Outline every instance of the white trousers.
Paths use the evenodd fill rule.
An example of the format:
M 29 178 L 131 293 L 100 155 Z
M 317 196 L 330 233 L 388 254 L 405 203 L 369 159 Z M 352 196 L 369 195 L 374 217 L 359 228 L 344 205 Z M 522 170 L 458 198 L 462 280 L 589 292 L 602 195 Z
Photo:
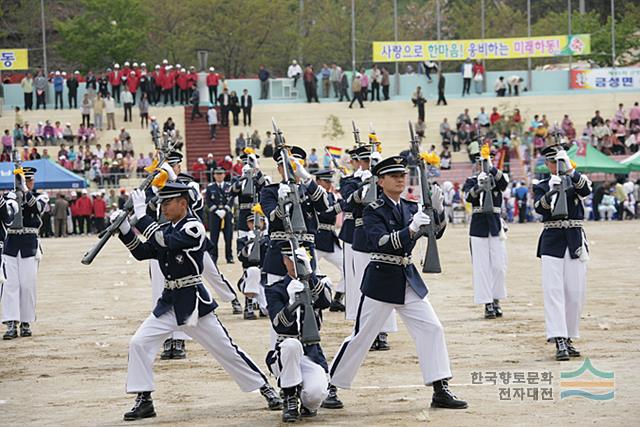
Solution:
M 482 237 L 470 236 L 472 263 L 472 279 L 474 290 L 474 303 L 479 304 L 484 304 L 491 303 L 495 299 L 501 300 L 507 296 L 505 281 L 507 262 L 506 246 L 505 241 L 496 236 Z
M 240 282 L 239 286 L 242 293 L 246 295 L 251 295 L 251 298 L 255 298 L 261 310 L 266 310 L 267 304 L 264 289 L 261 283 L 261 272 L 259 267 L 253 266 L 246 269 Z
M 370 254 L 357 251 L 352 251 L 354 264 L 355 276 L 351 286 L 347 285 L 346 310 L 346 318 L 349 320 L 356 320 L 359 305 L 362 295 L 360 289 L 363 279 L 365 270 L 370 260 Z M 391 310 L 378 332 L 396 332 L 398 329 L 394 311 Z M 351 298 L 351 304 L 348 303 Z
M 449 359 L 443 328 L 437 316 L 430 303 L 426 298 L 422 299 L 407 285 L 405 296 L 405 304 L 399 305 L 378 301 L 365 296 L 362 298 L 359 317 L 356 321 L 352 334 L 344 340 L 330 368 L 331 384 L 341 388 L 350 388 L 359 368 L 367 355 L 371 345 L 386 319 L 395 309 L 402 319 L 415 343 L 420 367 L 424 383 L 428 385 L 440 379 L 451 378 Z
M 278 379 L 278 383 L 281 388 L 286 388 L 301 385 L 300 398 L 303 406 L 313 411 L 318 409 L 328 394 L 328 383 L 327 376 L 323 368 L 304 354 L 302 344 L 297 339 L 291 338 L 287 338 L 279 344 L 279 348 L 276 352 L 278 358 L 270 366 L 270 370 Z
M 178 329 L 187 333 L 202 345 L 218 362 L 226 372 L 230 374 L 243 392 L 252 391 L 258 389 L 267 382 L 266 377 L 252 360 L 234 343 L 224 327 L 215 314 L 211 313 L 199 318 L 197 325 L 192 327 L 186 325 L 178 326 L 176 320 L 174 312 L 172 309 L 158 318 L 152 314 L 144 321 L 131 339 L 129 346 L 128 369 L 126 387 L 127 393 L 135 393 L 156 390 L 153 378 L 153 365 L 155 357 L 161 346 L 162 342 L 170 336 L 172 332 Z
M 324 259 L 333 265 L 339 270 L 340 274 L 340 278 L 338 282 L 334 282 L 335 284 L 334 288 L 334 292 L 338 292 L 345 293 L 345 279 L 343 262 L 344 262 L 343 250 L 338 245 L 334 243 L 334 252 L 326 252 L 316 249 L 316 254 L 319 267 L 319 261 Z
M 2 285 L 2 290 L 0 293 L 0 297 L 2 301 L 2 321 L 17 321 L 30 323 L 35 321 L 36 317 L 36 282 L 38 266 L 38 261 L 36 257 L 23 258 L 19 252 L 17 257 L 3 255 L 4 266 L 6 275 L 6 281 Z
M 152 298 L 153 304 L 152 309 L 154 308 L 158 300 L 161 296 L 164 289 L 164 284 L 165 278 L 160 268 L 159 263 L 157 259 L 150 259 L 149 264 L 151 280 L 152 294 Z M 170 336 L 169 338 L 176 340 L 191 340 L 191 337 L 176 328 Z
M 569 338 L 578 338 L 580 318 L 586 295 L 586 262 L 579 259 L 571 259 L 567 248 L 563 259 L 544 255 L 541 257 L 542 267 L 542 281 L 547 339 L 558 337 Z
M 223 302 L 230 302 L 237 298 L 236 294 L 228 280 L 224 277 L 213 260 L 209 252 L 205 251 L 203 258 L 203 268 L 202 277 L 213 289 Z

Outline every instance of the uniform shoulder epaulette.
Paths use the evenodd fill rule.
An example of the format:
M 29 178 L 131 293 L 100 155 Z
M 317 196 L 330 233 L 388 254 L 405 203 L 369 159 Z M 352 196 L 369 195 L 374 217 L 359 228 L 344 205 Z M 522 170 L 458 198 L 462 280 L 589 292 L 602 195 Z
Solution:
M 376 200 L 369 205 L 374 210 L 379 208 L 385 204 L 384 199 L 380 198 Z

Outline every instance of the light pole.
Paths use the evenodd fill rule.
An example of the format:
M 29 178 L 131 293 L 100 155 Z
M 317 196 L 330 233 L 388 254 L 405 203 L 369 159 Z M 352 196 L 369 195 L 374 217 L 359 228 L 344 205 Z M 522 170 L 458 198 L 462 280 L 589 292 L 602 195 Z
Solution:
M 611 0 L 611 17 L 612 21 L 611 28 L 611 32 L 612 52 L 612 66 L 615 67 L 616 54 L 615 37 L 615 0 Z
M 532 91 L 532 61 L 530 55 L 527 59 L 527 87 L 528 91 Z M 531 36 L 531 0 L 527 0 L 527 34 L 530 39 Z
M 481 37 L 484 41 L 485 37 L 485 0 L 481 0 Z M 484 72 L 482 83 L 482 89 L 484 93 L 486 90 L 486 77 L 485 79 L 486 73 L 485 60 L 483 57 L 482 62 L 482 64 Z
M 567 9 L 568 15 L 568 39 L 570 43 L 572 31 L 572 0 L 568 0 L 568 11 Z M 569 58 L 569 75 L 570 77 L 572 66 L 572 55 L 570 55 Z M 571 86 L 571 82 L 570 81 L 571 79 L 569 78 L 569 86 Z
M 356 70 L 356 43 L 355 36 L 356 38 L 355 17 L 355 0 L 351 0 L 351 15 L 352 37 L 352 69 L 355 76 Z
M 44 0 L 41 0 L 41 19 L 42 33 L 43 55 L 43 65 L 44 73 L 45 77 L 48 77 L 48 67 L 47 56 L 46 33 L 45 21 L 44 4 Z
M 398 38 L 398 34 L 397 17 L 398 19 L 397 10 L 397 0 L 393 0 L 394 25 L 394 40 L 397 44 Z M 400 84 L 399 65 L 397 61 L 395 63 L 395 77 L 396 95 L 400 95 Z

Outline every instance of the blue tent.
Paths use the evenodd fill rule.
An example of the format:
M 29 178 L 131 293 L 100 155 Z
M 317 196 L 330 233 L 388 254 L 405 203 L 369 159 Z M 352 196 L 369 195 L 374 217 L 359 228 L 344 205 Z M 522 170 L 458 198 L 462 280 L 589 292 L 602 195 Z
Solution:
M 86 183 L 84 179 L 61 166 L 48 160 L 40 160 L 26 161 L 21 165 L 35 167 L 37 170 L 35 178 L 35 189 L 65 189 L 70 188 L 77 189 L 86 187 Z M 0 162 L 0 189 L 12 189 L 14 186 L 14 180 L 13 176 L 14 164 L 10 162 Z

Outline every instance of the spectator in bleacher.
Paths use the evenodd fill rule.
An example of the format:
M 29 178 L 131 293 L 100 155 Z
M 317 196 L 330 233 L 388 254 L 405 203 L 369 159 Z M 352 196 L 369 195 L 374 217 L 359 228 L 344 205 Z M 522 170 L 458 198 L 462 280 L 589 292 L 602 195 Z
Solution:
M 16 124 L 13 131 L 13 138 L 14 144 L 18 145 L 19 144 L 24 144 L 24 133 L 22 128 L 20 125 Z
M 136 175 L 139 179 L 140 178 L 145 175 L 144 174 L 144 169 L 146 166 L 145 158 L 143 153 L 139 153 L 139 157 L 136 162 Z
M 33 147 L 29 155 L 29 160 L 38 160 L 41 158 L 39 153 L 38 152 L 36 147 Z
M 129 90 L 128 86 L 124 86 L 121 100 L 122 100 L 124 111 L 124 122 L 132 122 L 132 117 L 133 95 Z
M 81 104 L 82 123 L 87 127 L 89 126 L 90 120 L 91 111 L 92 107 L 92 103 L 87 93 L 85 93 Z
M 65 80 L 58 69 L 54 74 L 52 81 L 54 88 L 54 100 L 55 104 L 54 109 L 59 109 L 57 108 L 64 109 L 63 102 L 63 90 Z
M 208 88 L 209 94 L 209 103 L 214 105 L 214 107 L 217 102 L 218 94 L 218 87 L 220 78 L 219 74 L 215 72 L 215 68 L 210 66 L 209 71 L 206 79 L 206 83 Z
M 366 72 L 366 69 L 363 67 L 360 68 L 361 80 L 361 96 L 363 101 L 367 101 L 368 100 L 368 96 L 370 84 L 369 77 Z
M 233 123 L 234 126 L 239 126 L 240 101 L 235 91 L 231 91 L 229 105 L 229 109 L 232 115 Z
M 424 121 L 425 119 L 425 109 L 426 99 L 424 96 L 420 86 L 418 86 L 413 94 L 412 98 L 412 102 L 414 106 L 418 108 L 418 119 Z
M 110 95 L 109 88 L 109 78 L 107 73 L 106 72 L 102 72 L 100 78 L 98 78 L 97 82 L 98 88 L 98 92 L 104 99 L 109 93 Z
M 351 87 L 353 95 L 353 97 L 349 105 L 349 108 L 352 108 L 353 103 L 357 100 L 360 105 L 360 108 L 364 108 L 362 97 L 362 92 L 361 75 L 358 71 L 354 76 Z
M 101 145 L 102 144 L 96 144 L 95 148 L 92 151 L 92 156 L 94 156 L 99 160 L 101 160 L 105 157 L 105 153 Z
M 439 126 L 439 132 L 441 136 L 443 146 L 446 143 L 450 143 L 452 138 L 452 130 L 447 117 L 444 117 L 442 122 Z M 423 136 L 424 134 L 424 129 L 423 131 Z
M 507 80 L 508 88 L 508 93 L 510 97 L 513 93 L 514 96 L 519 96 L 519 92 L 520 86 L 523 82 L 525 80 L 521 77 L 515 75 L 511 75 Z
M 97 79 L 93 71 L 89 70 L 85 78 L 85 92 L 89 94 L 89 99 L 93 102 L 96 97 L 97 91 Z
M 77 99 L 79 83 L 79 79 L 80 75 L 79 71 L 75 71 L 71 77 L 66 81 L 66 84 L 68 92 L 68 100 L 69 108 L 78 108 Z
M 386 66 L 382 66 L 382 81 L 381 83 L 384 100 L 386 101 L 390 99 L 389 95 L 390 81 L 390 77 L 389 72 Z
M 637 127 L 634 127 L 630 132 L 629 136 L 625 141 L 625 146 L 629 149 L 631 153 L 635 153 L 638 151 L 640 140 L 639 142 L 638 135 L 639 131 Z
M 620 103 L 614 115 L 614 122 L 615 122 L 624 126 L 626 126 L 627 120 L 625 111 L 622 103 Z
M 601 111 L 597 110 L 596 109 L 594 117 L 591 120 L 591 126 L 594 127 L 598 125 L 598 123 L 605 123 L 605 120 L 601 117 L 600 112 Z
M 270 73 L 262 63 L 259 67 L 258 75 L 260 82 L 261 92 L 260 99 L 267 99 L 269 96 L 269 83 Z M 225 122 L 223 120 L 223 127 Z
M 94 123 L 96 128 L 101 131 L 103 130 L 103 115 L 105 107 L 105 103 L 103 98 L 101 94 L 94 97 L 93 102 Z M 91 99 L 90 95 L 88 99 Z
M 265 143 L 262 153 L 264 158 L 271 158 L 273 155 L 273 140 L 271 136 L 271 132 L 267 130 L 266 134 Z
M 380 101 L 380 86 L 382 79 L 382 74 L 380 70 L 377 65 L 378 64 L 373 64 L 372 70 L 371 81 L 371 99 L 372 103 L 375 100 Z
M 503 76 L 500 76 L 496 81 L 494 87 L 494 91 L 496 92 L 496 96 L 499 97 L 504 97 L 506 92 L 506 84 Z
M 330 78 L 329 76 L 330 83 L 333 89 L 335 98 L 338 98 L 340 93 L 340 82 L 342 71 L 341 67 L 339 67 L 335 62 L 331 64 L 330 74 Z M 378 99 L 379 97 L 379 90 L 378 92 Z M 374 69 L 376 66 L 374 63 Z
M 249 142 L 251 146 L 252 147 L 256 149 L 256 151 L 260 149 L 262 144 L 262 143 L 261 139 L 259 135 L 259 130 L 255 129 L 250 138 Z
M 79 127 L 76 134 L 77 135 L 77 139 L 79 143 L 86 143 L 90 141 L 90 134 L 87 127 L 86 127 L 83 122 Z
M 238 156 L 243 153 L 244 148 L 247 146 L 246 140 L 244 139 L 244 135 L 241 131 L 235 141 L 235 155 Z
M 47 78 L 44 75 L 42 69 L 38 70 L 38 71 L 33 84 L 36 94 L 36 110 L 40 109 L 40 105 L 46 110 L 46 95 L 48 84 Z
M 229 127 L 229 118 L 230 100 L 230 96 L 226 87 L 224 87 L 222 92 L 218 98 L 218 103 L 220 107 L 221 111 L 221 127 Z
M 492 112 L 490 116 L 490 124 L 493 125 L 502 118 L 502 117 L 499 112 L 498 113 L 497 107 L 493 107 L 492 110 Z
M 135 71 L 131 71 L 127 80 L 127 87 L 132 97 L 132 104 L 136 104 L 136 95 L 139 85 L 139 80 Z
M 124 172 L 127 178 L 131 178 L 135 174 L 136 170 L 136 163 L 131 152 L 128 152 L 124 154 L 124 158 L 122 160 L 122 166 L 124 170 Z
M 72 143 L 74 139 L 74 134 L 72 129 L 71 128 L 71 124 L 67 122 L 64 129 L 63 130 L 62 135 L 62 139 L 68 143 Z
M 88 193 L 86 189 L 83 189 L 79 198 L 75 201 L 76 209 L 76 215 L 78 219 L 78 234 L 83 234 L 88 235 L 91 231 L 91 227 L 90 220 L 93 210 L 93 204 L 91 200 L 88 196 Z
M 612 141 L 613 141 L 612 150 L 612 154 L 617 155 L 624 155 L 626 151 L 625 148 L 625 143 L 627 132 L 626 128 L 624 124 L 618 121 L 615 125 L 615 136 Z
M 163 133 L 172 134 L 175 130 L 175 124 L 172 119 L 172 117 L 168 117 L 164 124 L 163 125 Z
M 575 139 L 576 133 L 575 129 L 571 120 L 568 114 L 565 114 L 562 121 L 561 126 L 563 133 L 567 137 L 569 141 L 573 141 Z
M 207 158 L 205 162 L 206 168 L 207 182 L 211 183 L 212 181 L 213 183 L 213 178 L 214 170 L 215 170 L 217 166 L 217 162 L 216 162 L 212 153 L 208 153 Z
M 24 121 L 23 115 L 20 109 L 20 107 L 16 106 L 14 116 L 15 116 L 14 121 L 15 124 L 20 126 L 21 127 L 23 126 L 25 122 Z
M 2 141 L 3 151 L 6 152 L 11 152 L 14 142 L 14 138 L 11 134 L 9 130 L 10 129 L 5 129 L 4 133 L 2 137 Z
M 111 86 L 112 90 L 111 91 L 111 95 L 116 102 L 120 103 L 120 94 L 122 78 L 122 73 L 120 70 L 120 66 L 116 63 L 114 66 L 113 70 L 110 70 L 109 75 L 109 82 Z
M 225 180 L 229 182 L 230 178 L 231 170 L 233 166 L 231 156 L 227 155 L 228 156 L 225 156 L 223 161 L 220 162 L 219 166 L 225 169 Z
M 34 137 L 34 133 L 31 127 L 29 122 L 25 121 L 24 124 L 23 128 L 24 142 L 26 144 L 28 144 L 32 142 Z
M 20 85 L 22 89 L 23 93 L 24 101 L 24 111 L 33 110 L 33 101 L 34 81 L 31 73 L 27 72 L 25 76 L 21 81 Z
M 127 194 L 125 189 L 123 188 L 120 189 L 120 194 L 117 201 L 118 209 L 124 209 L 124 207 L 128 199 L 128 194 Z
M 45 145 L 50 144 L 55 144 L 56 141 L 54 128 L 51 124 L 50 120 L 46 120 L 45 123 L 43 130 L 43 137 Z
M 350 102 L 350 98 L 348 93 L 349 91 L 349 81 L 347 75 L 348 74 L 343 71 L 342 70 L 340 75 L 339 92 L 340 96 L 339 98 L 339 102 L 343 102 L 342 101 L 345 97 L 347 102 Z
M 240 100 L 240 105 L 242 110 L 243 118 L 243 126 L 251 126 L 252 98 L 249 94 L 247 89 L 243 89 L 243 93 Z
M 53 127 L 54 137 L 54 142 L 55 144 L 60 143 L 63 139 L 63 135 L 64 129 L 62 126 L 60 121 L 56 121 Z
M 471 164 L 475 164 L 476 159 L 480 152 L 480 148 L 479 143 L 477 139 L 473 139 L 468 145 L 467 149 L 468 153 L 469 161 L 470 159 Z
M 202 157 L 198 157 L 196 161 L 192 167 L 193 176 L 198 182 L 202 184 L 202 183 L 206 182 L 206 172 L 207 168 L 205 164 L 204 160 Z
M 58 159 L 59 158 L 64 156 L 66 160 L 68 154 L 68 150 L 66 149 L 65 144 L 60 144 L 60 148 L 57 154 Z
M 143 92 L 140 100 L 138 104 L 139 109 L 140 119 L 141 128 L 149 128 L 149 106 L 150 106 L 147 92 Z
M 423 139 L 426 131 L 426 124 L 423 120 L 419 118 L 416 122 L 414 127 L 415 133 L 419 138 L 421 143 Z
M 113 144 L 106 144 L 104 154 L 104 158 L 109 159 L 114 159 L 116 155 L 122 152 L 122 144 L 120 140 L 116 137 L 114 137 L 114 141 Z
M 470 91 L 471 81 L 473 77 L 473 65 L 470 58 L 467 58 L 461 67 L 461 73 L 463 81 L 462 96 L 464 97 L 465 94 L 469 95 Z
M 194 83 L 191 88 L 191 94 L 190 101 L 192 109 L 191 118 L 191 122 L 196 118 L 194 117 L 202 118 L 203 116 L 199 109 L 200 99 L 200 95 L 196 85 Z M 235 122 L 235 116 L 234 119 Z
M 93 212 L 94 224 L 96 232 L 99 233 L 105 228 L 106 204 L 102 192 L 97 192 L 95 197 L 93 201 Z
M 319 170 L 320 165 L 319 164 L 319 159 L 317 154 L 317 150 L 314 148 L 312 148 L 307 160 L 308 164 L 308 168 L 310 173 L 313 173 Z
M 44 123 L 42 122 L 38 122 L 37 126 L 34 133 L 35 145 L 43 144 L 44 140 Z
M 289 65 L 287 72 L 287 77 L 291 79 L 293 79 L 293 87 L 296 88 L 298 79 L 301 77 L 302 73 L 302 69 L 295 59 L 293 59 L 291 65 Z
M 215 108 L 213 103 L 211 103 L 207 112 L 207 122 L 209 126 L 210 132 L 210 137 L 212 141 L 215 141 L 216 137 L 216 130 L 218 122 L 217 114 L 217 110 Z
M 235 163 L 232 168 L 231 175 L 232 180 L 238 178 L 242 176 L 242 169 L 244 165 L 243 161 L 239 158 L 237 158 Z
M 104 110 L 106 114 L 107 120 L 107 130 L 116 130 L 115 117 L 116 106 L 115 99 L 110 95 L 112 94 L 107 93 L 106 97 L 104 99 Z
M 489 115 L 485 112 L 485 108 L 481 107 L 479 113 L 477 117 L 479 126 L 486 128 L 490 127 L 490 119 Z
M 448 170 L 451 169 L 451 160 L 452 156 L 447 146 L 445 146 L 441 152 L 440 155 L 440 168 L 444 170 Z

